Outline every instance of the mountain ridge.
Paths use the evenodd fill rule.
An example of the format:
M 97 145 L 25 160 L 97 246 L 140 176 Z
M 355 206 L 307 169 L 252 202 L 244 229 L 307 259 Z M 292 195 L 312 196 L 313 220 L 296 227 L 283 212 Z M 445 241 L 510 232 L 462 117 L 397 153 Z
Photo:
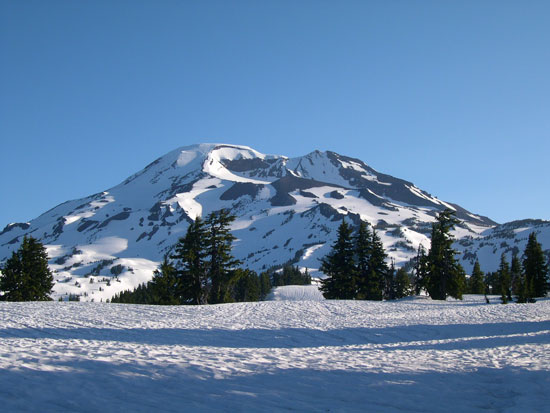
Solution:
M 453 203 L 442 201 L 417 187 L 411 182 L 376 171 L 361 160 L 328 151 L 314 151 L 300 157 L 263 154 L 247 146 L 220 144 L 198 144 L 178 148 L 158 158 L 136 173 L 106 191 L 60 204 L 27 223 L 8 224 L 0 234 L 0 259 L 5 259 L 17 247 L 24 235 L 31 235 L 46 243 L 56 281 L 54 290 L 57 295 L 86 293 L 85 299 L 107 299 L 119 291 L 149 280 L 159 262 L 195 218 L 223 208 L 229 208 L 237 217 L 232 229 L 236 238 L 234 253 L 247 266 L 257 271 L 288 262 L 309 268 L 314 274 L 319 267 L 319 259 L 328 252 L 340 222 L 345 216 L 355 225 L 362 219 L 369 222 L 379 233 L 389 255 L 400 266 L 414 256 L 420 243 L 428 249 L 431 224 L 441 209 L 452 208 L 462 223 L 455 229 L 456 247 L 468 272 L 475 258 L 480 260 L 484 269 L 493 270 L 502 252 L 520 252 L 530 229 L 540 232 L 544 249 L 550 247 L 550 221 L 521 221 L 499 225 L 489 218 L 477 215 Z

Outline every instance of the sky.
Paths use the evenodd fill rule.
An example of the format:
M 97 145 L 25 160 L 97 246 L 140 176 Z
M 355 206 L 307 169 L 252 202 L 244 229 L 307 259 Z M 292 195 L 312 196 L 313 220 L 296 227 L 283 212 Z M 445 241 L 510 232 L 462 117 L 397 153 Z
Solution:
M 373 1 L 275 0 L 249 1 L 93 0 L 0 0 L 0 229 L 10 222 L 26 222 L 64 201 L 80 198 L 108 189 L 175 148 L 201 142 L 216 142 L 246 145 L 264 153 L 300 156 L 319 149 L 359 158 L 378 171 L 411 181 L 431 194 L 501 223 L 524 218 L 550 219 L 550 33 L 548 1 L 425 1 L 403 0 Z

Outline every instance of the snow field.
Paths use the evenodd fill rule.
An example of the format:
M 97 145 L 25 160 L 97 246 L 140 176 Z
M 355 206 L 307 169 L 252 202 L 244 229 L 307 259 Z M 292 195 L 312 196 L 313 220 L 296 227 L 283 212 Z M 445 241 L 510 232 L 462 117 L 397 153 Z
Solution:
M 465 301 L 434 302 L 427 299 L 410 299 L 397 302 L 324 301 L 279 301 L 203 306 L 146 306 L 91 303 L 0 303 L 0 402 L 4 411 L 281 411 L 482 411 L 548 411 L 550 376 L 550 300 L 528 305 L 485 305 L 482 297 L 467 296 Z

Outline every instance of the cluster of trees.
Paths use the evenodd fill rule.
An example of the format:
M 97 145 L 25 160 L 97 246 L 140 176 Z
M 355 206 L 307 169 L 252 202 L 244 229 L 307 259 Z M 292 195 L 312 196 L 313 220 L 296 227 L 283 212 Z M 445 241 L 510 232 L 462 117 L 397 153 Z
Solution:
M 333 245 L 331 251 L 322 261 L 321 270 L 326 276 L 321 282 L 321 290 L 326 299 L 348 299 L 377 300 L 401 298 L 411 293 L 411 286 L 409 275 L 404 269 L 400 269 L 396 272 L 393 263 L 389 267 L 386 261 L 387 255 L 380 239 L 375 230 L 369 228 L 368 224 L 362 221 L 359 226 L 355 235 L 352 229 L 344 219 L 338 229 L 337 239 Z
M 204 221 L 199 217 L 189 226 L 186 235 L 180 239 L 173 249 L 173 254 L 161 264 L 150 282 L 142 284 L 132 291 L 124 291 L 114 296 L 111 302 L 120 303 L 163 304 L 168 305 L 221 303 L 245 301 L 257 301 L 266 296 L 272 286 L 267 275 L 258 276 L 255 272 L 238 267 L 242 264 L 232 254 L 232 244 L 235 238 L 230 231 L 230 225 L 236 218 L 226 210 L 210 213 Z
M 254 271 L 240 267 L 241 262 L 233 257 L 231 252 L 234 238 L 230 231 L 230 225 L 235 219 L 226 209 L 210 214 L 204 221 L 199 217 L 190 225 L 185 236 L 180 239 L 173 249 L 174 253 L 162 263 L 150 282 L 142 284 L 132 291 L 128 290 L 115 295 L 110 302 L 117 303 L 159 304 L 164 305 L 191 304 L 195 305 L 232 302 L 257 301 L 264 299 L 270 291 L 273 285 L 277 286 L 291 284 L 311 284 L 311 278 L 308 273 L 302 274 L 297 267 L 284 266 L 281 272 L 267 271 L 258 276 Z
M 507 303 L 515 299 L 518 303 L 534 302 L 536 297 L 544 297 L 550 289 L 548 278 L 550 264 L 546 264 L 541 244 L 537 240 L 536 235 L 533 231 L 530 235 L 521 261 L 516 253 L 512 254 L 511 265 L 506 258 L 506 254 L 502 254 L 498 271 L 484 274 L 480 267 L 479 262 L 475 262 L 472 273 L 467 285 L 467 292 L 474 294 L 500 294 L 502 303 Z
M 446 209 L 437 216 L 436 222 L 432 226 L 430 251 L 426 252 L 421 245 L 413 262 L 413 271 L 410 275 L 403 267 L 395 271 L 393 262 L 389 267 L 386 262 L 387 257 L 382 244 L 374 229 L 371 231 L 366 223 L 362 222 L 354 235 L 351 227 L 344 220 L 338 230 L 338 235 L 330 253 L 323 259 L 321 269 L 327 276 L 322 282 L 321 290 L 327 299 L 362 299 L 371 300 L 394 299 L 426 291 L 432 299 L 443 300 L 450 296 L 461 300 L 464 293 L 483 294 L 492 293 L 501 295 L 502 302 L 509 302 L 514 295 L 518 302 L 533 302 L 535 297 L 543 297 L 550 289 L 548 282 L 548 274 L 550 264 L 546 264 L 541 245 L 537 241 L 535 232 L 531 234 L 521 262 L 514 254 L 511 267 L 503 254 L 499 270 L 485 276 L 476 261 L 471 277 L 467 279 L 465 272 L 456 258 L 457 251 L 452 248 L 454 239 L 451 233 L 458 221 L 451 209 Z
M 0 296 L 0 300 L 5 301 L 51 301 L 50 297 L 54 284 L 53 276 L 48 266 L 48 256 L 44 247 L 39 241 L 32 237 L 25 236 L 19 249 L 13 252 L 11 256 L 0 270 L 1 274 L 0 281 L 0 291 L 4 293 Z

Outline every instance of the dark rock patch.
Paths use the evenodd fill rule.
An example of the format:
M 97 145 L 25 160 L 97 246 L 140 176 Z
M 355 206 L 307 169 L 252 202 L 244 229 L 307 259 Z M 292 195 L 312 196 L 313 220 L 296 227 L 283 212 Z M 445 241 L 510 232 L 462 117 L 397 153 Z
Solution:
M 111 221 L 116 220 L 125 220 L 130 216 L 129 212 L 125 212 L 122 212 L 115 215 L 102 222 L 99 226 L 99 228 L 102 228 L 108 225 Z
M 329 196 L 334 199 L 339 199 L 339 200 L 344 198 L 344 195 L 340 193 L 341 192 L 335 190 L 329 193 Z
M 261 184 L 247 183 L 235 183 L 226 191 L 220 196 L 220 200 L 235 200 L 243 196 L 247 195 L 251 197 L 251 198 L 255 198 L 260 190 L 265 186 Z
M 254 158 L 250 159 L 246 159 L 226 160 L 222 161 L 225 167 L 230 170 L 236 172 L 244 172 L 259 169 L 263 169 L 267 168 L 271 165 L 262 159 L 258 158 Z
M 314 194 L 313 193 L 301 190 L 300 189 L 299 193 L 301 196 L 309 198 L 316 198 L 318 197 Z
M 28 223 L 12 223 L 12 224 L 5 225 L 7 226 L 0 232 L 0 236 L 14 229 L 18 228 L 23 230 L 27 230 L 30 226 L 30 224 Z
M 81 224 L 78 226 L 77 230 L 78 232 L 82 232 L 90 228 L 90 227 L 95 228 L 99 223 L 98 221 L 92 220 L 88 220 L 84 218 L 81 220 Z

